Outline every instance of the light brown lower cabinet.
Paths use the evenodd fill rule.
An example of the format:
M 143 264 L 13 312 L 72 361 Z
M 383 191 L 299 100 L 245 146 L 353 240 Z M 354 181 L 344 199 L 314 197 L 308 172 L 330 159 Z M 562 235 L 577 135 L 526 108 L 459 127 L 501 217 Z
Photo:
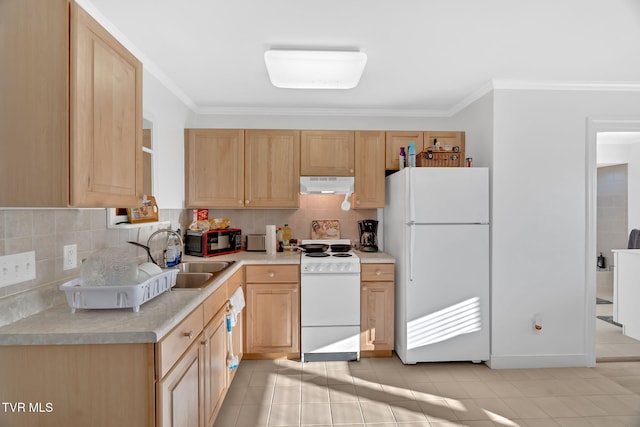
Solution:
M 394 346 L 394 264 L 362 264 L 361 273 L 361 357 L 375 357 L 390 356 Z
M 226 307 L 222 306 L 197 337 L 189 338 L 190 326 L 184 322 L 175 329 L 180 336 L 193 342 L 170 369 L 169 373 L 157 384 L 158 427 L 176 427 L 189 426 L 200 427 L 213 425 L 217 414 L 221 406 L 228 387 L 227 378 L 227 352 Z
M 0 427 L 59 427 L 82 426 L 117 427 L 128 426 L 153 427 L 155 423 L 154 343 L 141 343 L 135 344 L 56 345 L 0 346 L 0 400 L 14 406 L 0 407 Z
M 202 408 L 206 406 L 201 388 L 201 384 L 205 374 L 203 345 L 199 341 L 202 335 L 198 335 L 196 342 L 191 345 L 176 364 L 171 371 L 158 385 L 157 403 L 158 407 L 158 426 L 187 426 L 200 427 L 204 426 L 204 420 Z
M 263 265 L 261 266 L 246 266 L 246 302 L 247 306 L 245 336 L 245 358 L 259 359 L 264 358 L 278 358 L 283 357 L 298 358 L 300 349 L 300 316 L 299 265 Z
M 226 327 L 226 316 L 225 309 L 221 309 L 204 330 L 204 387 L 204 404 L 205 426 L 212 426 L 221 406 L 229 385 L 227 377 L 227 373 L 228 335 Z M 185 424 L 177 424 L 181 426 Z
M 240 270 L 188 315 L 170 332 L 157 343 L 121 344 L 0 346 L 0 401 L 11 403 L 6 409 L 0 405 L 0 427 L 57 427 L 80 426 L 115 427 L 212 427 L 232 379 L 227 366 L 228 336 L 226 326 L 226 313 L 228 302 L 228 284 L 235 289 L 242 284 L 243 276 Z M 238 325 L 233 329 L 235 354 L 242 356 L 241 333 L 244 311 L 238 317 Z

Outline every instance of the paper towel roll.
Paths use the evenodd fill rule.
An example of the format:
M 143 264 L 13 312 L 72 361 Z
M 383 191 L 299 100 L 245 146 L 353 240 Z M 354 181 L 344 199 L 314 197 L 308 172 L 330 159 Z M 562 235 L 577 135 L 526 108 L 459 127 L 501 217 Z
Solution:
M 276 254 L 276 225 L 267 225 L 266 228 L 265 246 L 267 254 Z

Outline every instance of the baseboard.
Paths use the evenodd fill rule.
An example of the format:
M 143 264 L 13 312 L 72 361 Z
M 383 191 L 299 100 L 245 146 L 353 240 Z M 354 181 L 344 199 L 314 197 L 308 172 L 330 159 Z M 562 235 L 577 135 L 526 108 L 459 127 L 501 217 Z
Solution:
M 492 355 L 487 363 L 488 366 L 493 369 L 518 369 L 541 368 L 555 368 L 578 367 L 594 367 L 588 361 L 589 359 L 586 354 L 570 354 L 566 355 L 507 355 L 503 356 L 497 355 Z
M 596 359 L 596 363 L 604 363 L 627 362 L 640 362 L 640 356 L 616 356 L 612 357 L 597 357 Z

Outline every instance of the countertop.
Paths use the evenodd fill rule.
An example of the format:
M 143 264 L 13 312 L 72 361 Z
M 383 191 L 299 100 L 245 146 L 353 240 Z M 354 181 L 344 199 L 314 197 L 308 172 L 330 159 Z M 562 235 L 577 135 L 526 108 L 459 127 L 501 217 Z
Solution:
M 0 327 L 0 346 L 19 345 L 103 344 L 118 343 L 156 343 L 169 332 L 183 319 L 237 271 L 245 265 L 258 264 L 299 264 L 300 258 L 298 252 L 288 252 L 269 255 L 262 252 L 242 252 L 207 258 L 185 256 L 183 261 L 215 261 L 230 260 L 237 261 L 214 282 L 202 290 L 173 290 L 165 293 L 142 305 L 137 313 L 131 309 L 79 310 L 72 314 L 69 305 L 60 305 L 7 325 Z M 357 251 L 362 263 L 394 263 L 394 258 L 383 252 L 374 253 Z

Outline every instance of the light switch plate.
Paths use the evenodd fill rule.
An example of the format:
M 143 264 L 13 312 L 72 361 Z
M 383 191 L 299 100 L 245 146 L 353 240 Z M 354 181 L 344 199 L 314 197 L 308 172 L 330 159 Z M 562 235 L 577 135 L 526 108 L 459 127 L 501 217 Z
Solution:
M 35 279 L 36 277 L 36 272 L 35 251 L 30 251 L 30 252 L 8 255 L 0 257 L 0 287 L 2 287 Z

